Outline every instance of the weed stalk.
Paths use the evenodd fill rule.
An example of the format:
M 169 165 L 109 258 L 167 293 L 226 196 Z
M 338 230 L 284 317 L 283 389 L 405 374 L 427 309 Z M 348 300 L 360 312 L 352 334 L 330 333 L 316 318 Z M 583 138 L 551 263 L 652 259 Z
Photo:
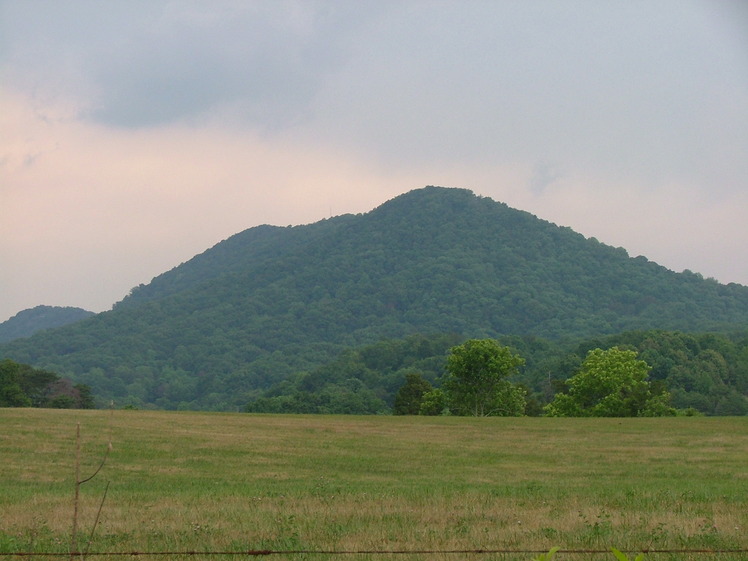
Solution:
M 86 547 L 84 552 L 80 553 L 78 545 L 78 525 L 80 494 L 80 489 L 83 484 L 92 480 L 101 470 L 105 464 L 112 449 L 111 434 L 111 429 L 108 445 L 100 463 L 94 472 L 87 478 L 81 479 L 81 438 L 80 423 L 77 423 L 76 432 L 75 475 L 72 528 L 71 533 L 70 561 L 74 560 L 76 556 L 80 556 L 82 560 L 85 559 L 94 536 L 108 491 L 110 482 L 107 482 Z

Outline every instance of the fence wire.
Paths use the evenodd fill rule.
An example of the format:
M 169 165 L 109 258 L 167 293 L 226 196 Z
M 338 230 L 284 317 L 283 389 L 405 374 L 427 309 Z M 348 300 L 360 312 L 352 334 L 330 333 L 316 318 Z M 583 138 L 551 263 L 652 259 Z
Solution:
M 128 557 L 207 556 L 241 556 L 256 557 L 269 556 L 316 555 L 339 556 L 372 555 L 390 556 L 409 555 L 536 555 L 547 553 L 547 550 L 496 549 L 425 550 L 263 550 L 223 551 L 165 551 L 73 552 L 0 552 L 0 557 L 67 557 L 71 558 L 102 557 Z M 682 554 L 707 555 L 748 554 L 748 548 L 728 549 L 645 549 L 636 550 L 623 550 L 622 553 L 629 554 L 665 555 L 669 554 L 674 555 Z M 574 555 L 611 554 L 611 549 L 559 549 L 556 554 Z

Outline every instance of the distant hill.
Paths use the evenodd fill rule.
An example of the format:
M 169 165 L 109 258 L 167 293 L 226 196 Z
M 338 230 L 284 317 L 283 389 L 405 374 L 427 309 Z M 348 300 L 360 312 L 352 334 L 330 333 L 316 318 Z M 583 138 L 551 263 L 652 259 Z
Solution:
M 4 322 L 0 323 L 0 343 L 11 341 L 18 338 L 28 337 L 39 331 L 71 324 L 94 315 L 94 313 L 80 308 L 47 306 L 41 306 L 24 310 Z
M 429 187 L 404 194 L 365 214 L 340 216 L 308 225 L 291 227 L 259 226 L 238 234 L 134 290 L 111 310 L 78 323 L 0 346 L 0 356 L 56 371 L 90 385 L 98 396 L 117 399 L 127 395 L 154 406 L 226 409 L 241 408 L 249 398 L 298 371 L 310 371 L 333 360 L 343 349 L 416 334 L 456 334 L 463 337 L 535 336 L 560 341 L 611 334 L 634 329 L 659 329 L 689 331 L 726 330 L 748 326 L 748 288 L 737 284 L 724 285 L 691 272 L 675 273 L 643 257 L 630 258 L 624 249 L 609 246 L 467 190 Z

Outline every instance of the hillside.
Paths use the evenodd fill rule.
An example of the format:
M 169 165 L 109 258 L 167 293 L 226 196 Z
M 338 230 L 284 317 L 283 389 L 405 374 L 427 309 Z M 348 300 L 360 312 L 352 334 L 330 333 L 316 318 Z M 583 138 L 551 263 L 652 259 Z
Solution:
M 0 323 L 0 344 L 19 338 L 28 337 L 41 330 L 54 328 L 70 324 L 92 316 L 94 313 L 80 308 L 47 306 L 42 305 L 22 311 L 4 322 Z
M 239 408 L 260 391 L 298 371 L 309 371 L 330 361 L 345 348 L 418 333 L 451 333 L 466 337 L 530 335 L 557 340 L 611 334 L 633 329 L 661 329 L 691 331 L 724 330 L 748 325 L 748 287 L 721 284 L 692 273 L 675 273 L 642 257 L 630 258 L 625 252 L 465 190 L 430 187 L 404 194 L 365 214 L 342 216 L 310 225 L 290 227 L 259 226 L 236 235 L 133 291 L 112 310 L 73 325 L 0 346 L 0 356 L 59 372 L 91 386 L 98 396 L 120 398 L 127 395 L 161 407 Z

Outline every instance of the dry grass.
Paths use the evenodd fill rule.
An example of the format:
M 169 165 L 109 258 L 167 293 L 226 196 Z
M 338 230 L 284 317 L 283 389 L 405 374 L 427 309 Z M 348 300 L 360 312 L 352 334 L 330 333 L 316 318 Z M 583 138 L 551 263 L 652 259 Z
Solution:
M 110 421 L 114 449 L 101 475 L 82 488 L 81 533 L 90 528 L 106 481 L 112 482 L 92 549 L 108 551 L 126 550 L 369 549 L 547 549 L 556 544 L 566 548 L 748 548 L 748 418 L 608 419 L 504 419 L 268 416 L 130 411 L 105 411 L 0 410 L 0 458 L 0 551 L 64 549 L 69 541 L 73 489 L 75 424 L 80 421 L 84 438 L 82 475 L 95 468 L 108 442 Z

